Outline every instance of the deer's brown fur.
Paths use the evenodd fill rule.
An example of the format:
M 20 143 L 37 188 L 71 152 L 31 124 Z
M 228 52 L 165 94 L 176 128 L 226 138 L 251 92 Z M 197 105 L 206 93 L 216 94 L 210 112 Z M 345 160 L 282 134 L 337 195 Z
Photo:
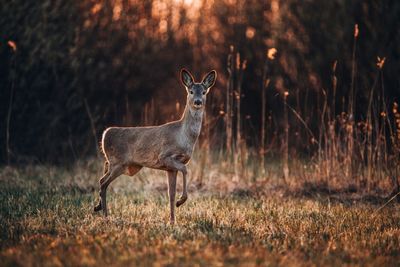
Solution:
M 102 149 L 106 160 L 105 165 L 104 175 L 100 180 L 100 199 L 98 205 L 93 209 L 96 211 L 102 210 L 107 217 L 106 192 L 107 188 L 110 183 L 122 174 L 133 176 L 143 167 L 164 170 L 168 172 L 168 177 L 170 204 L 170 220 L 173 224 L 175 220 L 174 208 L 177 171 L 181 172 L 183 177 L 183 192 L 181 197 L 176 203 L 177 208 L 187 200 L 187 184 L 186 180 L 187 172 L 186 165 L 190 159 L 196 142 L 200 133 L 205 105 L 206 95 L 215 82 L 216 78 L 216 72 L 212 71 L 206 75 L 201 83 L 195 83 L 190 73 L 185 70 L 181 70 L 181 79 L 188 92 L 185 110 L 180 120 L 171 122 L 160 126 L 140 127 L 110 127 L 104 131 L 102 139 Z

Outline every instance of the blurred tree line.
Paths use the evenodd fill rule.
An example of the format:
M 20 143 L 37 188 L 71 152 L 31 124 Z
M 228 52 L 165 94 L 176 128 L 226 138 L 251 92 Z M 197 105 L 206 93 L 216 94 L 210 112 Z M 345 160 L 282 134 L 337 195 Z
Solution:
M 227 82 L 226 57 L 232 50 L 248 63 L 243 75 L 242 92 L 242 113 L 246 119 L 242 124 L 249 145 L 257 146 L 260 121 L 262 77 L 265 71 L 271 81 L 267 89 L 268 136 L 279 135 L 282 130 L 281 122 L 283 105 L 281 94 L 289 92 L 288 102 L 303 118 L 313 131 L 318 132 L 318 121 L 313 120 L 312 114 L 321 112 L 320 100 L 324 91 L 332 99 L 332 65 L 337 61 L 336 115 L 342 111 L 351 83 L 354 25 L 358 24 L 359 32 L 355 53 L 356 116 L 362 117 L 366 108 L 368 95 L 377 74 L 377 56 L 386 58 L 381 84 L 390 103 L 398 99 L 400 92 L 399 76 L 400 70 L 400 2 L 395 0 L 373 1 L 352 1 L 338 0 L 326 1 L 264 0 L 148 0 L 144 1 L 124 0 L 87 0 L 77 1 L 45 0 L 37 2 L 13 0 L 4 2 L 0 6 L 0 162 L 5 163 L 9 157 L 12 162 L 63 162 L 94 155 L 102 132 L 109 125 L 137 125 L 161 123 L 178 118 L 183 109 L 186 94 L 179 80 L 179 71 L 183 66 L 192 71 L 198 80 L 207 70 L 216 69 L 219 75 L 217 84 L 210 96 L 209 117 L 218 117 L 224 105 Z M 291 116 L 291 133 L 299 148 L 306 149 L 303 131 L 295 116 Z M 276 58 L 265 64 L 269 48 L 277 48 Z M 224 124 L 222 119 L 215 129 Z

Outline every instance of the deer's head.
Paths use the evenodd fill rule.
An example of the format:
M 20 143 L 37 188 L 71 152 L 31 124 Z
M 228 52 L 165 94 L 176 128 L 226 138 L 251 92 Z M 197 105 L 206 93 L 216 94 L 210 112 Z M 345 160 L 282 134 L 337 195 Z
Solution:
M 204 77 L 200 83 L 196 83 L 192 75 L 185 69 L 181 69 L 181 80 L 186 88 L 187 92 L 187 102 L 190 107 L 196 109 L 202 109 L 205 105 L 206 100 L 206 96 L 211 88 L 215 83 L 217 75 L 216 71 L 214 69 L 206 75 Z

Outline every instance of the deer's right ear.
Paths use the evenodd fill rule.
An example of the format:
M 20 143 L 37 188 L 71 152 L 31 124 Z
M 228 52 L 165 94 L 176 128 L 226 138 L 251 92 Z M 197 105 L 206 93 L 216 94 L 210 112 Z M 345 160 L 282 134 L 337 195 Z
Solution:
M 182 69 L 181 72 L 181 80 L 184 85 L 188 88 L 192 85 L 193 85 L 194 81 L 193 77 L 190 73 L 190 72 L 185 69 Z

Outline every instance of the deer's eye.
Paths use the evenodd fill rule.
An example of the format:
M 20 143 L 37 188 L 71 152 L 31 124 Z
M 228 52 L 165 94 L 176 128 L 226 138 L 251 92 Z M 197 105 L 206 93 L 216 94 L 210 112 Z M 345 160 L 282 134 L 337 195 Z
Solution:
M 206 93 L 206 91 L 202 91 L 204 92 L 201 94 L 205 95 Z
M 190 92 L 190 94 L 193 94 L 194 93 L 191 89 Z

